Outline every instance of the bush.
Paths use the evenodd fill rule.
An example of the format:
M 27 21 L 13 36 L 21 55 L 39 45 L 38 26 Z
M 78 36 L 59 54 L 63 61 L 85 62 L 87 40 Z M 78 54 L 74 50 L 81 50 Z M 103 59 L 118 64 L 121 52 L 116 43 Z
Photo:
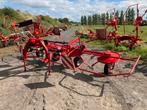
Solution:
M 1 10 L 1 15 L 5 16 L 9 16 L 10 18 L 14 20 L 14 19 L 17 20 L 21 20 L 22 18 L 19 14 L 18 12 L 11 8 L 6 7 L 2 9 Z

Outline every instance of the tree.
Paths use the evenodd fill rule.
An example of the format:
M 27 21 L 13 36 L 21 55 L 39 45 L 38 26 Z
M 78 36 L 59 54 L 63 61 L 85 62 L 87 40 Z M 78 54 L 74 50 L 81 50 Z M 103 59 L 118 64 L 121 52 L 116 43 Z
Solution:
M 110 19 L 112 19 L 112 12 L 110 15 Z
M 87 18 L 88 17 L 84 16 L 83 21 L 84 25 L 87 25 Z
M 110 20 L 109 19 L 109 13 L 107 11 L 106 16 L 106 21 Z
M 131 9 L 129 9 L 128 12 L 128 24 L 131 24 Z
M 119 16 L 119 11 L 117 10 L 115 14 L 115 16 L 118 22 L 120 21 Z
M 104 26 L 105 24 L 105 16 L 106 18 L 105 13 L 102 13 L 101 16 L 101 22 Z
M 85 17 L 81 16 L 81 25 L 84 25 L 84 18 Z
M 124 20 L 128 23 L 126 24 L 132 24 L 133 23 L 133 19 L 135 19 L 132 17 L 135 16 L 135 13 L 133 16 L 133 13 L 134 13 L 136 12 L 132 11 L 132 9 L 128 9 L 128 11 L 126 13 L 126 20 Z M 133 9 L 133 10 L 134 10 L 135 9 Z
M 124 15 L 123 9 L 120 14 L 119 23 L 119 25 L 122 25 L 123 23 L 124 17 L 123 19 Z
M 133 8 L 132 9 L 128 9 L 128 11 L 126 13 L 126 20 L 127 24 L 133 24 L 133 22 L 135 18 L 135 12 Z
M 129 17 L 129 12 L 128 10 L 125 14 L 125 21 L 128 25 Z
M 63 22 L 66 24 L 69 24 L 69 22 L 68 18 L 63 18 Z
M 133 7 L 130 12 L 131 17 L 130 20 L 130 21 L 132 25 L 135 19 L 135 11 Z
M 88 16 L 88 25 L 92 25 L 92 17 L 90 16 Z
M 69 20 L 67 19 L 69 18 L 60 18 L 58 19 L 61 23 L 70 24 Z
M 97 16 L 97 24 L 101 24 L 101 15 L 99 13 Z
M 95 15 L 92 15 L 92 24 L 95 25 L 96 23 L 95 19 Z
M 95 14 L 95 25 L 98 25 L 98 14 Z

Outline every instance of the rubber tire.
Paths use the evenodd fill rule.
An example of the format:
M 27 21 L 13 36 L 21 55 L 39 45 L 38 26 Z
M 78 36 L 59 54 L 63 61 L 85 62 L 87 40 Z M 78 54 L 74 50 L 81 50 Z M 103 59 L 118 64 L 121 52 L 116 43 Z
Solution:
M 83 61 L 82 60 L 80 57 L 75 57 L 74 59 L 74 63 L 75 67 L 79 67 Z M 78 65 L 78 63 L 79 63 L 79 64 Z
M 49 44 L 48 43 L 48 40 L 43 40 L 45 45 Z
M 56 55 L 57 56 L 61 56 L 60 53 L 62 51 L 58 50 L 57 51 L 53 53 L 52 57 L 52 61 L 55 62 L 59 60 L 61 58 L 59 57 L 59 59 L 56 59 Z

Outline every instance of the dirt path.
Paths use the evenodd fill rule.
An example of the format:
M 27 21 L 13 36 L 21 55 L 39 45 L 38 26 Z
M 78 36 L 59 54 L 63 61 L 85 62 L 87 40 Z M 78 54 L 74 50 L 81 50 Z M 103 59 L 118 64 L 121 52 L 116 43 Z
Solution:
M 40 65 L 33 65 L 38 63 L 36 61 L 30 62 L 32 65 L 27 65 L 28 71 L 26 72 L 23 71 L 23 62 L 17 58 L 17 54 L 13 54 L 13 55 L 5 57 L 0 62 L 0 110 L 147 110 L 147 93 L 146 95 L 147 87 L 147 77 L 141 72 L 137 72 L 133 75 L 128 78 L 120 76 L 118 77 L 107 77 L 101 78 L 93 77 L 86 75 L 80 73 L 82 72 L 78 72 L 74 73 L 72 70 L 65 69 L 60 65 L 53 66 L 51 76 L 47 80 L 47 82 L 44 82 L 44 75 L 47 71 L 47 67 Z M 63 34 L 68 35 L 73 30 L 70 30 Z
M 5 56 L 11 55 L 15 53 L 16 53 L 17 49 L 17 47 L 16 46 L 12 46 L 10 47 L 0 48 L 0 58 L 4 57 Z

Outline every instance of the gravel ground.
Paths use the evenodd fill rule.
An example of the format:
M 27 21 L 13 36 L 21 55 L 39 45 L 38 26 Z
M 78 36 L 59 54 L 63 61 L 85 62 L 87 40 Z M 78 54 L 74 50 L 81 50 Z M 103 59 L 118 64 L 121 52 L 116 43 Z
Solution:
M 15 53 L 4 57 L 0 61 L 0 110 L 147 110 L 147 93 L 146 95 L 147 87 L 147 79 L 146 75 L 147 71 L 147 65 L 138 65 L 136 72 L 132 76 L 128 77 L 119 76 L 115 77 L 105 77 L 101 78 L 89 76 L 85 74 L 81 74 L 81 72 L 74 72 L 70 70 L 62 68 L 62 65 L 56 65 L 52 67 L 51 75 L 47 80 L 47 82 L 44 82 L 44 76 L 47 71 L 47 66 L 37 63 L 40 65 L 35 65 L 37 61 L 29 62 L 33 65 L 28 65 L 27 68 L 28 71 L 26 72 L 23 71 L 23 62 L 17 58 L 20 55 Z M 73 35 L 73 30 L 69 30 L 61 35 L 68 38 L 63 40 L 70 39 L 68 35 Z M 98 65 L 97 69 L 101 69 L 103 65 Z M 3 57 L 5 55 L 4 53 L 6 50 L 2 53 L 2 50 L 0 50 Z

